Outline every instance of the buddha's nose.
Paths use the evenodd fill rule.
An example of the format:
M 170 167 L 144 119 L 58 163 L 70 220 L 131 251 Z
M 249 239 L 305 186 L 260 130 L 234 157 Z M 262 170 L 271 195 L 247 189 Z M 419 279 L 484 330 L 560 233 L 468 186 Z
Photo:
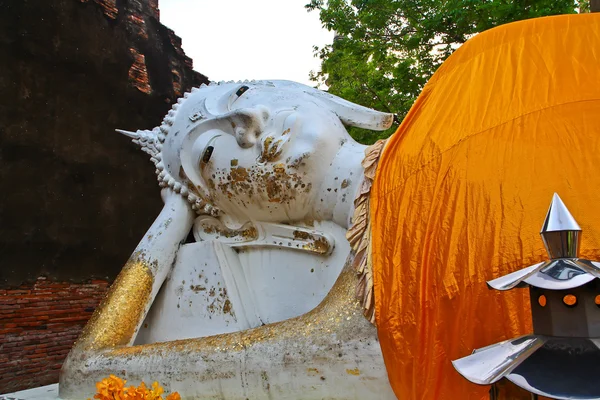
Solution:
M 263 106 L 258 106 L 256 107 L 237 110 L 229 116 L 234 135 L 240 147 L 245 148 L 249 148 L 255 146 L 263 132 L 270 115 L 268 109 Z

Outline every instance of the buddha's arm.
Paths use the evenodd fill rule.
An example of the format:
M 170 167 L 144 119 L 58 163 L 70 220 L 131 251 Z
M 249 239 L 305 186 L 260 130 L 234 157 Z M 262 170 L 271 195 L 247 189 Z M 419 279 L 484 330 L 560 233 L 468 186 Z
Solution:
M 131 382 L 157 380 L 169 391 L 178 390 L 188 398 L 209 398 L 219 392 L 222 398 L 267 398 L 270 389 L 261 387 L 268 383 L 273 391 L 281 391 L 291 397 L 305 397 L 307 388 L 322 385 L 324 380 L 346 382 L 349 376 L 369 381 L 387 380 L 376 335 L 376 329 L 362 316 L 362 308 L 355 298 L 356 276 L 350 265 L 346 265 L 338 280 L 324 301 L 313 311 L 296 318 L 250 330 L 201 338 L 134 346 L 120 345 L 98 349 L 82 349 L 78 356 L 71 354 L 63 369 L 61 378 L 69 374 L 69 379 L 61 379 L 60 392 L 61 399 L 82 398 L 93 391 L 93 383 L 111 374 L 120 374 Z M 348 392 L 334 398 L 350 398 L 355 386 L 348 385 Z M 185 384 L 191 379 L 203 384 L 196 388 Z M 298 376 L 303 384 L 290 385 Z M 382 394 L 382 398 L 393 398 L 391 392 Z M 307 370 L 311 378 L 306 381 Z M 240 380 L 247 383 L 240 386 Z
M 165 204 L 160 214 L 140 242 L 111 287 L 106 297 L 95 311 L 65 362 L 61 378 L 66 378 L 73 369 L 77 369 L 82 352 L 96 352 L 103 349 L 112 349 L 118 346 L 131 345 L 157 293 L 172 267 L 178 248 L 190 231 L 194 215 L 188 203 L 182 197 L 165 188 L 162 193 Z M 63 388 L 61 382 L 61 393 Z

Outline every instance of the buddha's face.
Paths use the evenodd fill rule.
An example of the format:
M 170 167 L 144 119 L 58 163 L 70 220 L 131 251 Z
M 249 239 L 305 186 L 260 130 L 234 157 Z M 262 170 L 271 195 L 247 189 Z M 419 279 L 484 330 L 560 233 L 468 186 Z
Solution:
M 191 93 L 178 110 L 173 126 L 165 144 L 166 160 L 172 175 L 189 180 L 194 187 L 227 215 L 237 220 L 296 221 L 307 217 L 318 198 L 316 194 L 322 183 L 325 173 L 342 145 L 351 139 L 337 115 L 316 98 L 297 87 L 275 87 L 263 84 L 227 84 L 202 89 Z

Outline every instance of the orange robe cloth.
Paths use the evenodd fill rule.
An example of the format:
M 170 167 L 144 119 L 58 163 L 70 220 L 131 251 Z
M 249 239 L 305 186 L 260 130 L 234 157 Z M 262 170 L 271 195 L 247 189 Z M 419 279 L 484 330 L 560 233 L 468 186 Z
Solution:
M 547 258 L 539 233 L 554 192 L 559 194 L 583 230 L 581 257 L 600 261 L 600 13 L 541 18 L 509 24 L 477 35 L 456 51 L 435 73 L 382 154 L 371 193 L 372 247 L 376 324 L 391 385 L 400 400 L 488 399 L 488 387 L 469 383 L 454 370 L 450 361 L 470 354 L 473 349 L 532 332 L 528 289 L 515 289 L 506 293 L 487 289 L 486 282 Z

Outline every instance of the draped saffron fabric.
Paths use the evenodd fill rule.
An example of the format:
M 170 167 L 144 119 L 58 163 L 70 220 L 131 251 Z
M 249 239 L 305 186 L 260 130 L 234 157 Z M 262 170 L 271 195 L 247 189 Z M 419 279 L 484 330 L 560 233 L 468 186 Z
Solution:
M 435 73 L 382 154 L 371 193 L 372 249 L 376 323 L 390 381 L 399 400 L 488 399 L 488 387 L 469 383 L 454 370 L 450 361 L 470 354 L 473 349 L 532 332 L 528 289 L 515 289 L 506 293 L 487 289 L 486 281 L 509 273 L 547 258 L 539 232 L 554 192 L 559 194 L 583 230 L 581 257 L 600 260 L 600 13 L 534 19 L 505 25 L 477 35 L 461 47 Z

